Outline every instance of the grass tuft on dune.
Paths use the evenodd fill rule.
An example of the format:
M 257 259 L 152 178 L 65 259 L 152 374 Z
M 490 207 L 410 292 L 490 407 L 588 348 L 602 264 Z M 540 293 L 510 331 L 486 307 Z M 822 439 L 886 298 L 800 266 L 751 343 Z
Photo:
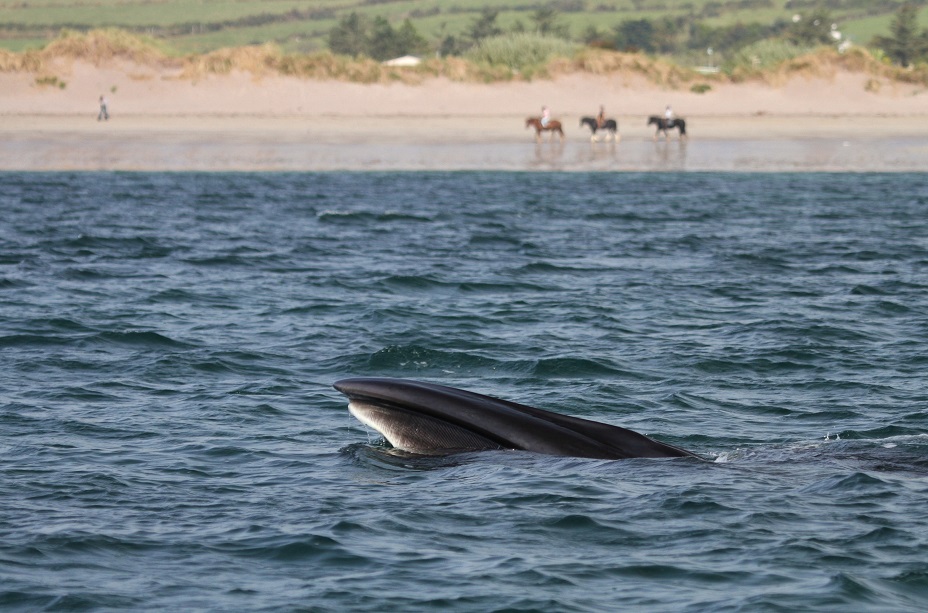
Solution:
M 369 58 L 339 56 L 326 51 L 306 54 L 287 54 L 274 44 L 226 48 L 199 55 L 176 57 L 169 54 L 154 39 L 138 36 L 116 29 L 101 29 L 84 33 L 65 31 L 43 49 L 18 52 L 0 50 L 0 72 L 27 72 L 48 77 L 66 75 L 69 62 L 81 60 L 100 67 L 122 61 L 153 68 L 170 68 L 178 71 L 180 78 L 197 79 L 205 76 L 244 72 L 257 77 L 276 74 L 311 79 L 374 83 L 400 82 L 413 85 L 438 76 L 460 82 L 493 82 L 544 79 L 575 73 L 603 75 L 634 75 L 660 86 L 672 89 L 689 88 L 694 81 L 734 82 L 757 81 L 775 85 L 795 77 L 828 78 L 840 71 L 863 73 L 880 80 L 928 85 L 928 66 L 900 68 L 860 46 L 841 53 L 829 47 L 810 50 L 770 48 L 750 50 L 721 73 L 704 75 L 664 60 L 639 53 L 626 53 L 563 44 L 537 36 L 502 37 L 467 57 L 428 58 L 416 67 L 390 67 Z

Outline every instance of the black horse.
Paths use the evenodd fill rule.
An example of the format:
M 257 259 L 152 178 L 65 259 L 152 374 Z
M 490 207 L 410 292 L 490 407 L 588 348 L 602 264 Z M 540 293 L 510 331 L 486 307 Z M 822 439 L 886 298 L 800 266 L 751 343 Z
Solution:
M 666 139 L 668 136 L 668 130 L 675 128 L 679 129 L 679 137 L 682 139 L 687 137 L 686 130 L 686 123 L 684 119 L 680 118 L 675 118 L 671 120 L 658 116 L 650 116 L 648 120 L 648 125 L 656 125 L 656 130 L 654 138 L 656 140 L 660 132 L 664 133 Z
M 611 132 L 611 137 L 613 140 L 617 140 L 618 124 L 614 119 L 606 119 L 604 122 L 602 127 L 600 128 L 596 119 L 592 117 L 587 116 L 580 119 L 580 126 L 587 125 L 591 130 L 591 141 L 597 141 L 596 133 L 599 129 L 606 133 L 604 137 L 608 140 Z

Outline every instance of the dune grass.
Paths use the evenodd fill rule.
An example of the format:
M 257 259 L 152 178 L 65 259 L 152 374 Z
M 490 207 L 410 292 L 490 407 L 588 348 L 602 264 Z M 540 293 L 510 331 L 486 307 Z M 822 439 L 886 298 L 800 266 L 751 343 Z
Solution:
M 196 79 L 211 74 L 228 74 L 235 71 L 247 72 L 258 76 L 275 74 L 305 78 L 351 81 L 363 83 L 390 82 L 419 83 L 430 78 L 441 77 L 456 81 L 485 82 L 555 78 L 569 73 L 609 74 L 633 74 L 670 89 L 690 88 L 696 83 L 735 82 L 747 80 L 760 80 L 774 84 L 795 76 L 830 77 L 840 70 L 864 73 L 880 79 L 928 85 L 928 65 L 905 69 L 894 66 L 863 48 L 855 47 L 844 53 L 828 47 L 814 50 L 798 49 L 758 49 L 754 53 L 763 53 L 764 60 L 757 62 L 752 56 L 716 75 L 702 75 L 691 69 L 638 53 L 623 53 L 573 45 L 535 35 L 499 37 L 467 57 L 431 58 L 412 68 L 389 67 L 368 58 L 338 56 L 328 52 L 286 53 L 274 44 L 234 47 L 180 57 L 169 54 L 156 40 L 112 29 L 82 33 L 67 31 L 42 49 L 19 52 L 0 50 L 0 71 L 33 73 L 47 80 L 56 77 L 64 83 L 69 61 L 81 60 L 103 67 L 121 61 L 157 68 L 171 68 L 182 78 Z
M 13 71 L 24 71 L 35 72 L 46 69 L 57 60 L 73 60 L 78 59 L 90 62 L 96 65 L 103 65 L 118 59 L 130 61 L 142 65 L 167 65 L 178 62 L 166 54 L 156 41 L 114 29 L 105 29 L 81 33 L 73 31 L 65 31 L 56 39 L 41 49 L 18 52 L 0 50 L 0 70 L 8 72 Z

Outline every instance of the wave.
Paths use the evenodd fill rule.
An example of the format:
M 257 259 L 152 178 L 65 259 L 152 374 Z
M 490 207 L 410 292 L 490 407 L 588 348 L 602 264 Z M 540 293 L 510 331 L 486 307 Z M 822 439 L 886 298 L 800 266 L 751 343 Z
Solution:
M 821 464 L 840 467 L 838 483 L 847 476 L 847 470 L 859 470 L 861 475 L 885 473 L 899 473 L 928 476 L 928 434 L 921 433 L 890 434 L 905 431 L 897 428 L 883 428 L 869 433 L 850 431 L 839 433 L 826 432 L 821 439 L 778 444 L 774 445 L 763 443 L 750 447 L 741 447 L 727 451 L 717 451 L 710 454 L 716 463 L 737 463 L 760 467 L 773 463 L 785 463 L 800 464 L 809 467 Z
M 466 351 L 441 350 L 419 345 L 391 345 L 377 351 L 370 355 L 367 361 L 367 372 L 376 372 L 391 373 L 412 371 L 421 374 L 431 371 L 440 374 L 455 372 L 492 369 L 502 365 L 499 360 L 485 357 Z
M 33 287 L 35 283 L 22 279 L 17 279 L 5 277 L 0 277 L 0 291 L 5 290 L 23 289 Z
M 627 370 L 604 358 L 558 357 L 535 360 L 531 375 L 544 379 L 564 377 L 569 378 L 592 378 L 597 379 L 604 378 L 608 379 L 624 374 Z
M 172 339 L 160 333 L 152 331 L 107 331 L 99 334 L 96 338 L 108 343 L 123 345 L 157 348 L 189 348 L 194 346 L 192 344 Z
M 400 222 L 409 222 L 426 223 L 436 221 L 433 215 L 417 214 L 400 211 L 387 211 L 353 210 L 338 210 L 330 209 L 318 212 L 316 217 L 320 222 L 337 223 L 347 223 L 368 222 L 377 223 Z

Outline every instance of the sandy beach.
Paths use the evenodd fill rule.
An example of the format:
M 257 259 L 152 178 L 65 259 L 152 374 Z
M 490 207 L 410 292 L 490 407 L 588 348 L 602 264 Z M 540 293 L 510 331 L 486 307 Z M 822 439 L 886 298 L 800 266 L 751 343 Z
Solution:
M 363 84 L 238 73 L 192 80 L 167 71 L 129 64 L 101 67 L 79 61 L 60 69 L 65 87 L 38 84 L 34 73 L 0 73 L 0 170 L 314 171 L 333 170 L 494 170 L 654 171 L 669 170 L 775 171 L 921 171 L 928 168 L 928 90 L 922 86 L 880 82 L 865 74 L 845 72 L 813 77 L 797 76 L 783 83 L 713 83 L 706 93 L 659 87 L 636 75 L 570 75 L 551 80 L 482 84 L 433 79 L 420 84 Z M 648 115 L 661 113 L 668 103 L 687 121 L 688 139 L 654 140 L 654 130 L 646 125 Z M 581 115 L 594 115 L 601 103 L 619 123 L 620 142 L 591 142 L 589 131 L 579 125 Z M 548 104 L 566 132 L 564 141 L 536 141 L 524 120 Z M 111 118 L 97 122 L 98 97 L 106 95 Z

